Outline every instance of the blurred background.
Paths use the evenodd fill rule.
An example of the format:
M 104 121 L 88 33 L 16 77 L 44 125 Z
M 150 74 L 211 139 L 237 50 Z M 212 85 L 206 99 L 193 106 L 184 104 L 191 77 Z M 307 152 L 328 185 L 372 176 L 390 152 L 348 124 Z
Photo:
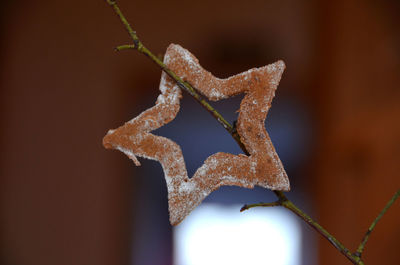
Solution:
M 157 264 L 166 265 L 215 264 L 280 264 L 351 264 L 327 242 L 291 213 L 282 209 L 256 209 L 243 213 L 237 213 L 244 203 L 276 200 L 271 192 L 260 188 L 250 190 L 226 186 L 215 192 L 178 227 L 172 228 L 169 223 L 166 188 L 162 170 L 157 162 L 140 159 L 142 166 L 138 168 L 120 152 L 104 150 L 101 143 L 107 130 L 119 126 L 155 103 L 161 71 L 144 56 L 134 51 L 113 52 L 115 46 L 131 42 L 128 35 L 109 6 L 103 0 L 73 1 L 40 1 L 12 0 L 0 5 L 1 56 L 0 75 L 0 189 L 1 193 L 0 224 L 0 265 L 98 264 Z M 170 43 L 177 43 L 190 50 L 205 68 L 221 78 L 283 59 L 287 67 L 266 121 L 266 126 L 290 178 L 292 190 L 287 195 L 348 247 L 355 250 L 369 225 L 400 185 L 400 32 L 399 23 L 400 5 L 398 1 L 347 0 L 327 1 L 305 0 L 263 1 L 259 0 L 237 1 L 139 1 L 119 0 L 120 6 L 145 45 L 156 54 L 162 54 Z M 240 153 L 233 140 L 216 121 L 185 93 L 181 110 L 174 122 L 154 132 L 174 140 L 181 145 L 190 176 L 201 165 L 206 157 L 218 151 Z M 400 203 L 396 202 L 373 231 L 363 255 L 366 264 L 399 264 L 398 243 L 400 236 Z M 241 96 L 214 104 L 231 123 L 235 120 Z

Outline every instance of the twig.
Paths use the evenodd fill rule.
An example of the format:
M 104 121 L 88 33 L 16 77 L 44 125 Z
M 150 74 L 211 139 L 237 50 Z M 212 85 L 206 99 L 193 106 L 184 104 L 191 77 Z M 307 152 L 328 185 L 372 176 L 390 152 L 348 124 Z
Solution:
M 258 207 L 269 207 L 282 206 L 281 202 L 279 201 L 275 201 L 277 202 L 265 203 L 261 203 L 251 204 L 249 205 L 245 204 L 240 210 L 240 212 L 242 212 L 251 208 Z
M 240 137 L 235 131 L 233 126 L 222 117 L 207 101 L 203 99 L 191 85 L 185 82 L 165 65 L 160 59 L 155 56 L 145 47 L 137 36 L 135 31 L 131 27 L 122 13 L 115 1 L 110 0 L 106 0 L 109 5 L 111 5 L 125 27 L 132 39 L 134 44 L 132 45 L 123 45 L 116 48 L 117 51 L 128 49 L 135 49 L 140 52 L 146 55 L 164 71 L 172 78 L 176 81 L 179 87 L 186 91 L 192 96 L 208 111 L 213 115 L 216 119 L 231 135 L 236 141 L 244 152 L 248 155 L 248 153 L 242 142 L 240 141 Z M 274 191 L 280 201 L 289 201 L 283 193 L 279 191 Z M 315 222 L 308 222 L 303 216 L 307 216 L 299 210 L 299 214 L 298 215 L 304 219 L 307 223 L 315 228 Z M 342 252 L 343 246 L 340 250 L 341 244 L 333 245 Z M 294 206 L 293 202 L 290 204 Z M 315 230 L 319 231 L 318 229 Z
M 364 236 L 362 240 L 355 253 L 355 255 L 361 258 L 361 256 L 372 231 L 373 231 L 375 227 L 378 222 L 386 212 L 392 205 L 400 195 L 400 188 L 393 196 L 382 210 L 375 219 L 370 226 Z
M 175 80 L 180 88 L 187 92 L 210 113 L 229 133 L 235 140 L 246 155 L 250 155 L 241 141 L 239 135 L 233 126 L 223 118 L 223 116 L 214 108 L 197 92 L 195 88 L 188 83 L 184 81 L 172 71 L 157 57 L 144 46 L 118 7 L 115 0 L 106 0 L 109 5 L 113 7 L 114 10 L 119 17 L 132 39 L 133 44 L 117 46 L 116 50 L 119 51 L 129 49 L 134 49 L 146 55 L 174 80 Z M 260 206 L 267 207 L 282 206 L 293 212 L 324 237 L 337 249 L 353 263 L 353 264 L 364 265 L 360 257 L 350 252 L 347 248 L 315 221 L 312 219 L 285 196 L 283 192 L 279 191 L 273 191 L 278 198 L 278 201 L 270 203 L 265 203 L 246 205 L 242 207 L 241 211 Z M 382 216 L 386 210 L 382 212 Z
M 294 203 L 287 199 L 281 197 L 278 201 L 270 203 L 261 203 L 246 205 L 242 207 L 241 211 L 247 210 L 251 208 L 258 207 L 262 207 L 281 206 L 291 211 L 302 219 L 308 224 L 325 238 L 337 249 L 347 258 L 354 264 L 362 265 L 364 264 L 361 260 L 361 258 L 355 255 L 349 250 L 340 242 L 325 229 L 321 225 L 315 221 L 309 216 L 297 207 Z
M 114 10 L 119 17 L 122 23 L 124 24 L 125 28 L 128 32 L 134 43 L 133 48 L 140 50 L 141 43 L 136 33 L 132 28 L 125 17 L 122 13 L 117 4 L 116 5 L 116 0 L 106 0 L 106 1 Z

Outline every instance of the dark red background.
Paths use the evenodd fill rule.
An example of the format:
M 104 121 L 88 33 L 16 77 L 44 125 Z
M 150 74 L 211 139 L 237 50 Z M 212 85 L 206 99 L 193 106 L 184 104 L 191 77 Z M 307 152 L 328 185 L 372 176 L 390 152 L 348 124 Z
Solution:
M 132 51 L 115 54 L 112 47 L 130 42 L 128 36 L 106 1 L 30 1 L 17 0 L 1 3 L 1 96 L 0 100 L 1 248 L 0 263 L 5 265 L 90 264 L 132 264 L 132 249 L 139 244 L 146 244 L 146 237 L 138 237 L 133 225 L 142 216 L 134 209 L 140 200 L 141 178 L 131 162 L 119 153 L 107 151 L 101 146 L 101 139 L 108 129 L 116 127 L 146 108 L 141 101 L 152 102 L 156 99 L 160 72 L 146 57 Z M 348 0 L 328 1 L 257 1 L 136 1 L 120 0 L 120 5 L 146 45 L 156 53 L 163 53 L 170 42 L 178 43 L 193 52 L 207 69 L 222 77 L 281 59 L 285 60 L 287 67 L 279 92 L 282 97 L 292 97 L 306 105 L 311 114 L 314 129 L 312 154 L 302 168 L 303 179 L 292 180 L 292 189 L 302 189 L 313 203 L 314 217 L 348 247 L 355 249 L 367 227 L 400 185 L 400 41 L 399 18 L 400 6 L 397 1 Z M 398 201 L 378 225 L 371 237 L 364 254 L 366 264 L 399 264 L 398 245 L 400 234 L 400 204 Z M 319 264 L 350 264 L 327 241 L 320 239 L 318 248 Z M 171 255 L 165 254 L 165 264 L 171 264 Z

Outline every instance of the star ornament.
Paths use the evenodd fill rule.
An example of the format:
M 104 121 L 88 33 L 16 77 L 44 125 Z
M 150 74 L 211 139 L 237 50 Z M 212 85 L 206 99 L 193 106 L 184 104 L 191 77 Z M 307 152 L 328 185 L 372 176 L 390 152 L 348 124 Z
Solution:
M 116 149 L 124 153 L 139 167 L 137 156 L 161 162 L 167 184 L 170 219 L 171 225 L 177 225 L 208 195 L 220 187 L 226 185 L 252 188 L 256 185 L 274 190 L 288 191 L 290 187 L 288 178 L 281 162 L 265 129 L 264 122 L 285 66 L 283 62 L 279 61 L 263 67 L 252 69 L 225 79 L 218 79 L 200 66 L 199 62 L 190 52 L 178 45 L 171 44 L 166 51 L 164 62 L 167 66 L 185 81 L 197 88 L 199 92 L 212 101 L 218 101 L 242 93 L 246 93 L 241 103 L 237 124 L 237 131 L 250 155 L 241 154 L 237 155 L 219 152 L 208 157 L 202 166 L 198 168 L 193 177 L 189 178 L 180 146 L 170 139 L 152 134 L 151 132 L 172 121 L 176 116 L 180 108 L 181 91 L 173 79 L 163 72 L 161 77 L 160 88 L 161 93 L 158 97 L 155 105 L 115 130 L 110 130 L 103 140 L 103 145 L 107 148 Z

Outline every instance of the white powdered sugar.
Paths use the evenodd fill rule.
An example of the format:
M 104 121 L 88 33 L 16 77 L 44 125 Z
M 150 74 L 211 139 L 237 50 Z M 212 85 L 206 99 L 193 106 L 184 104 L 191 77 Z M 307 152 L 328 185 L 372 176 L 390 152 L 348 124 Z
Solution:
M 227 96 L 217 90 L 216 88 L 212 88 L 209 94 L 210 99 L 215 100 L 221 99 L 226 97 Z
M 267 71 L 270 75 L 271 73 L 270 83 L 269 81 L 270 86 L 276 88 L 278 85 L 282 74 L 285 68 L 285 65 L 283 61 L 279 61 L 273 64 L 267 65 Z
M 184 181 L 180 183 L 179 188 L 179 193 L 191 193 L 196 190 L 197 186 L 197 183 L 194 181 Z
M 179 45 L 174 45 L 174 47 L 182 57 L 180 58 L 183 59 L 186 63 L 188 67 L 189 67 L 191 71 L 198 71 L 199 67 L 200 68 L 198 63 L 196 62 L 194 58 L 190 53 L 190 52 Z

